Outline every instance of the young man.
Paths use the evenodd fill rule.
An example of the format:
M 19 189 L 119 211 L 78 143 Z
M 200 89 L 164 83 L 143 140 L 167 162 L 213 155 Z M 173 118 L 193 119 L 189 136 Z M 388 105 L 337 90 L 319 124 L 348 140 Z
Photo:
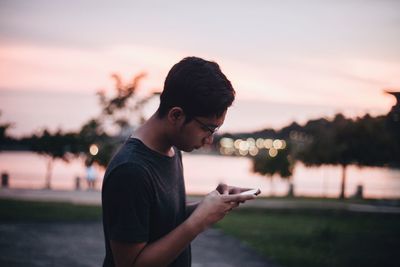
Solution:
M 187 57 L 172 67 L 166 78 L 158 110 L 149 120 L 136 130 L 110 162 L 105 174 L 102 191 L 103 222 L 106 247 L 106 256 L 102 266 L 191 266 L 190 242 L 200 233 L 214 223 L 220 220 L 241 202 L 255 198 L 253 196 L 238 194 L 246 189 L 220 185 L 199 203 L 186 205 L 181 150 L 188 152 L 213 142 L 213 135 L 223 123 L 227 110 L 234 100 L 235 92 L 230 82 L 221 71 L 218 64 L 195 57 Z

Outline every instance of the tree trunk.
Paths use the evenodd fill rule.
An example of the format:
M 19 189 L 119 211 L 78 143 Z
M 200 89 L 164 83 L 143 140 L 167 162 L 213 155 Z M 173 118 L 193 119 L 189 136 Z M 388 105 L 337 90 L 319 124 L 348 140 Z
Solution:
M 288 177 L 287 179 L 288 183 L 288 186 L 287 197 L 294 197 L 294 185 L 292 179 L 292 177 Z
M 345 199 L 345 192 L 346 176 L 346 171 L 347 165 L 342 165 L 342 177 L 341 186 L 340 199 Z
M 51 178 L 53 166 L 53 158 L 50 157 L 47 164 L 46 177 L 46 181 L 45 188 L 47 189 L 51 189 Z

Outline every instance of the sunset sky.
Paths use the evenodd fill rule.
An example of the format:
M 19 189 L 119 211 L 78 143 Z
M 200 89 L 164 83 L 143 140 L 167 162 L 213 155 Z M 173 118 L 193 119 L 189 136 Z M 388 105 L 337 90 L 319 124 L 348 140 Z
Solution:
M 68 128 L 75 127 L 97 112 L 94 93 L 103 87 L 111 90 L 113 84 L 109 74 L 117 72 L 127 79 L 142 71 L 149 73 L 142 85 L 144 91 L 162 87 L 164 78 L 171 66 L 185 56 L 194 55 L 218 62 L 236 89 L 238 101 L 226 123 L 225 131 L 253 130 L 260 127 L 279 127 L 293 120 L 303 121 L 307 119 L 342 112 L 349 116 L 360 115 L 370 111 L 374 115 L 387 113 L 394 102 L 394 98 L 382 92 L 384 88 L 400 89 L 400 1 L 379 0 L 319 1 L 304 0 L 296 1 L 189 1 L 31 1 L 0 0 L 0 108 L 3 114 L 0 121 L 13 121 L 16 125 L 11 132 L 18 134 L 31 132 L 42 126 Z M 90 99 L 79 107 L 73 107 L 75 113 L 66 110 L 78 98 Z M 48 102 L 63 103 L 46 112 Z M 47 102 L 42 98 L 50 96 L 51 100 Z

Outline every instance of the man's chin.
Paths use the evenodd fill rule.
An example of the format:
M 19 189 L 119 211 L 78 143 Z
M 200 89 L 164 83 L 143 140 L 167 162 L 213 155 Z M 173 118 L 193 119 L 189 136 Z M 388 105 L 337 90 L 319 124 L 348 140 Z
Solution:
M 193 152 L 191 151 L 196 150 L 200 148 L 201 147 L 188 147 L 190 148 L 185 148 L 181 149 L 182 151 L 187 152 Z

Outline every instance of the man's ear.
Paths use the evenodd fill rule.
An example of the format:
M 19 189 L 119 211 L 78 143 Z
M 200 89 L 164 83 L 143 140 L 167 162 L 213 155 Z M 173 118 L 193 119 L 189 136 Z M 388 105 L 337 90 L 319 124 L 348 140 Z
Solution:
M 170 109 L 167 115 L 168 119 L 168 121 L 172 122 L 174 124 L 178 123 L 184 120 L 185 119 L 185 115 L 182 109 L 183 108 L 178 107 L 174 107 Z

